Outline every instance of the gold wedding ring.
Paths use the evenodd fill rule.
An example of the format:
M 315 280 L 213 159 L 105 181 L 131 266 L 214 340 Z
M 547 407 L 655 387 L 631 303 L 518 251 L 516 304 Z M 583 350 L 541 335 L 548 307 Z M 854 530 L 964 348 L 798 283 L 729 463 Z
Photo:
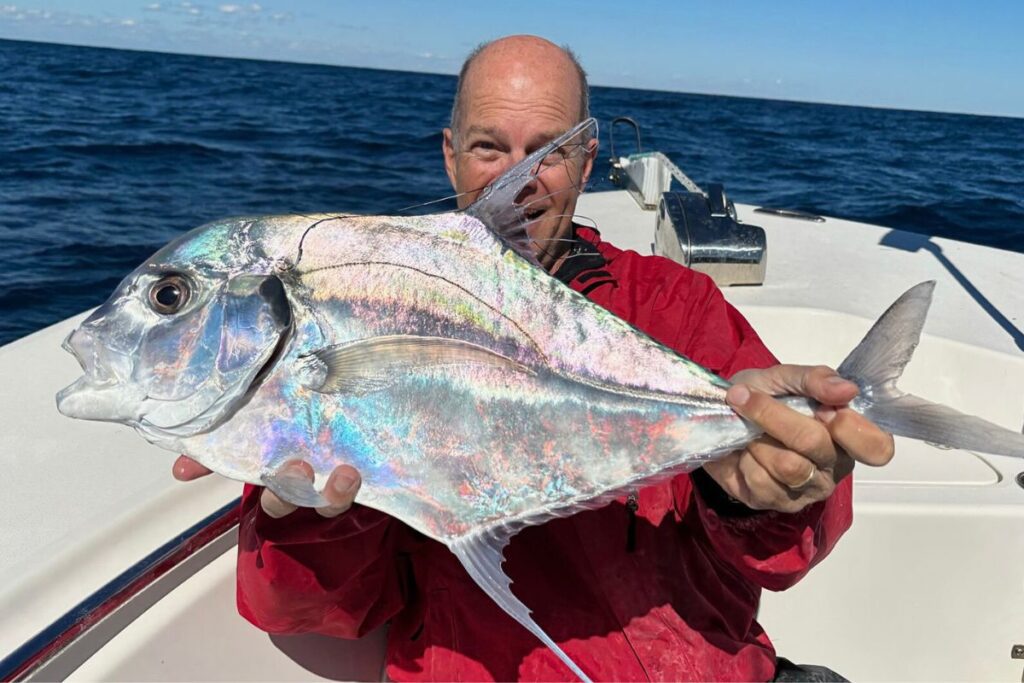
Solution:
M 807 476 L 800 484 L 788 486 L 792 490 L 798 490 L 802 489 L 807 486 L 818 472 L 818 468 L 813 464 Z

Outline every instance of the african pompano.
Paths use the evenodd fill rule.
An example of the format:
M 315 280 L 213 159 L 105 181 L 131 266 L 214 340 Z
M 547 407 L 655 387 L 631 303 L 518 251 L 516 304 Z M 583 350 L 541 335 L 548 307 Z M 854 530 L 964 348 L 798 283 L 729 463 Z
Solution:
M 503 548 L 518 529 L 608 501 L 622 490 L 693 468 L 743 446 L 760 433 L 724 403 L 729 383 L 657 343 L 551 277 L 535 263 L 515 196 L 544 168 L 544 161 L 590 129 L 588 120 L 511 169 L 467 212 L 417 217 L 278 216 L 214 222 L 178 238 L 133 272 L 65 343 L 85 369 L 85 376 L 57 395 L 60 411 L 73 417 L 126 423 L 158 446 L 187 454 L 221 475 L 268 487 L 284 499 L 309 507 L 326 503 L 316 489 L 338 463 L 353 464 L 364 476 L 358 502 L 382 510 L 450 547 L 476 581 L 503 609 L 538 636 L 581 678 L 587 678 L 531 618 L 501 569 Z M 932 294 L 931 282 L 912 288 L 885 313 L 838 371 L 862 387 L 853 407 L 894 433 L 962 448 L 1024 456 L 1024 436 L 900 392 L 894 386 L 917 343 Z M 311 464 L 316 484 L 281 472 L 282 465 L 297 458 Z M 807 414 L 813 410 L 805 398 L 785 400 Z

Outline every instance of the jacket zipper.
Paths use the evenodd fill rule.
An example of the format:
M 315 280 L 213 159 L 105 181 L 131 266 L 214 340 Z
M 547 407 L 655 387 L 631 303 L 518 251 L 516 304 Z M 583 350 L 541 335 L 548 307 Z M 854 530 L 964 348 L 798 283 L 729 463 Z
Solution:
M 637 512 L 639 507 L 637 491 L 633 490 L 628 494 L 625 505 L 628 512 L 628 520 L 626 544 L 626 550 L 629 554 L 635 551 L 636 543 Z

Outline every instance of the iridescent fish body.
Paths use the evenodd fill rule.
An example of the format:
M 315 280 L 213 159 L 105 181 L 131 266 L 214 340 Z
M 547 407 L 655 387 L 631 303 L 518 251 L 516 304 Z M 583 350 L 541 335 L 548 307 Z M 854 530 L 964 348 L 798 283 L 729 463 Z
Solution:
M 283 498 L 307 507 L 326 504 L 317 489 L 337 464 L 352 464 L 363 476 L 358 502 L 386 512 L 451 548 L 477 582 L 509 613 L 541 638 L 581 679 L 586 676 L 547 636 L 512 593 L 501 569 L 501 549 L 521 527 L 601 504 L 626 488 L 684 471 L 740 447 L 759 434 L 724 403 L 727 382 L 665 348 L 551 277 L 534 262 L 512 199 L 534 175 L 535 154 L 500 180 L 471 212 L 412 217 L 277 216 L 223 221 L 201 227 L 172 242 L 126 278 L 111 297 L 65 343 L 80 358 L 86 375 L 57 396 L 60 410 L 75 417 L 125 422 L 162 447 L 187 454 L 221 475 L 269 487 Z M 882 375 L 897 377 L 916 343 L 932 291 L 927 283 L 905 294 L 846 363 L 846 375 L 870 389 Z M 995 426 L 969 423 L 953 435 L 911 425 L 900 415 L 895 431 L 946 443 L 988 448 Z M 308 462 L 317 475 L 313 484 L 281 467 L 294 459 Z M 1024 455 L 1024 438 L 1003 429 L 1001 450 Z M 865 402 L 861 410 L 893 429 L 875 403 Z M 891 341 L 893 328 L 909 342 Z M 807 401 L 790 401 L 809 413 Z M 884 345 L 881 364 L 872 359 Z

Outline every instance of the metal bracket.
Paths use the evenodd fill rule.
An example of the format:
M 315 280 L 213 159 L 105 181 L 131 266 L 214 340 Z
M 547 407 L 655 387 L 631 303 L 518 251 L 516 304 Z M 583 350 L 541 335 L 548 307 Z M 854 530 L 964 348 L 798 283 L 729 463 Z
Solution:
M 1011 659 L 1020 660 L 1024 660 L 1024 644 L 1016 644 L 1012 646 L 1010 655 Z M 1022 673 L 1022 683 L 1024 683 L 1024 673 Z

